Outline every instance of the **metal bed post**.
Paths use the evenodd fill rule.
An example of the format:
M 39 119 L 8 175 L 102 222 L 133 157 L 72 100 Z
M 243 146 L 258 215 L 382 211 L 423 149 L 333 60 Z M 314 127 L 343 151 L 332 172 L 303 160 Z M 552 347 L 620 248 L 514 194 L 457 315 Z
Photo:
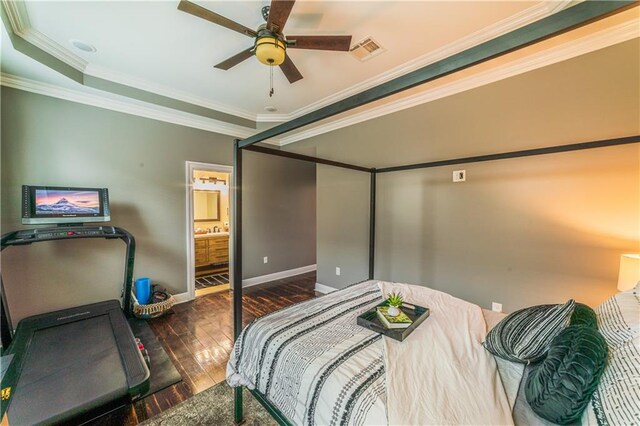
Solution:
M 234 341 L 237 340 L 242 330 L 242 221 L 242 150 L 239 146 L 240 140 L 236 139 L 234 142 L 234 182 L 232 194 L 233 196 L 233 220 L 231 229 L 233 245 L 233 287 Z M 234 389 L 234 418 L 235 424 L 240 424 L 244 422 L 243 409 L 243 387 L 239 386 Z
M 369 235 L 369 278 L 370 280 L 374 279 L 375 259 L 375 231 L 376 197 L 376 170 L 375 168 L 371 170 L 370 177 L 371 178 L 370 185 L 370 215 L 369 220 L 370 224 Z

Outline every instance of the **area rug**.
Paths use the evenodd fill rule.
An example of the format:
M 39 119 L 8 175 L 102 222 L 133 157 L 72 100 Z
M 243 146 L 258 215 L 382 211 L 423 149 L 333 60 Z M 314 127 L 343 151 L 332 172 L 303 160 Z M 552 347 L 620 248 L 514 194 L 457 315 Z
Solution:
M 169 357 L 151 329 L 145 320 L 137 319 L 134 318 L 129 320 L 134 336 L 140 339 L 148 352 L 150 360 L 150 387 L 148 392 L 144 394 L 141 398 L 148 396 L 181 381 L 181 376 L 171 361 Z
M 196 289 L 201 289 L 220 285 L 229 284 L 229 273 L 222 273 L 220 274 L 214 274 L 196 278 L 195 285 Z
M 140 424 L 146 426 L 180 426 L 203 425 L 234 425 L 233 410 L 233 389 L 224 381 L 210 388 Z M 277 426 L 278 424 L 251 394 L 245 389 L 243 393 L 245 425 L 254 426 Z

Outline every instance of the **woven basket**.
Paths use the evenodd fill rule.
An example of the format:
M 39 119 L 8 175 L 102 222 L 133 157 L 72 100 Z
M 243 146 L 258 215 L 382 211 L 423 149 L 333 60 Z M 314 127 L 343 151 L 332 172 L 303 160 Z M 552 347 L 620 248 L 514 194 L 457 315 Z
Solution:
M 137 317 L 143 319 L 150 319 L 158 317 L 165 313 L 168 309 L 169 311 L 175 303 L 175 299 L 171 294 L 167 300 L 160 302 L 142 305 L 138 301 L 134 293 L 132 291 L 133 307 L 133 314 Z

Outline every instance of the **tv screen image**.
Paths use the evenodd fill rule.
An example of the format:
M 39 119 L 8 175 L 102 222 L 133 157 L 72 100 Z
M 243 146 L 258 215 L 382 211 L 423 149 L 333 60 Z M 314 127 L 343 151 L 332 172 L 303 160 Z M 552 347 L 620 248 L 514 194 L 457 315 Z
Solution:
M 110 221 L 108 188 L 64 187 L 22 185 L 22 224 L 55 224 L 63 226 L 68 225 L 72 226 L 84 223 L 95 222 L 106 222 Z
M 36 189 L 35 194 L 35 211 L 36 215 L 63 215 L 68 214 L 72 215 L 95 214 L 100 214 L 100 195 L 98 191 L 50 190 L 52 189 Z

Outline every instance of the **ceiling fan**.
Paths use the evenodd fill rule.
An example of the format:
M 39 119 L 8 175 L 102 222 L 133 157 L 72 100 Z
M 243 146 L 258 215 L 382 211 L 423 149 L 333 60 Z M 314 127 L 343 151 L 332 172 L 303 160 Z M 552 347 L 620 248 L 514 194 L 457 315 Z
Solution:
M 181 0 L 177 8 L 182 11 L 238 32 L 254 39 L 253 46 L 217 64 L 215 68 L 227 70 L 247 59 L 254 55 L 263 64 L 273 66 L 278 65 L 291 84 L 303 78 L 286 51 L 290 48 L 336 51 L 349 51 L 352 36 L 336 35 L 328 35 L 284 36 L 283 29 L 296 0 L 271 0 L 271 5 L 262 7 L 262 15 L 266 22 L 254 30 L 187 0 Z

